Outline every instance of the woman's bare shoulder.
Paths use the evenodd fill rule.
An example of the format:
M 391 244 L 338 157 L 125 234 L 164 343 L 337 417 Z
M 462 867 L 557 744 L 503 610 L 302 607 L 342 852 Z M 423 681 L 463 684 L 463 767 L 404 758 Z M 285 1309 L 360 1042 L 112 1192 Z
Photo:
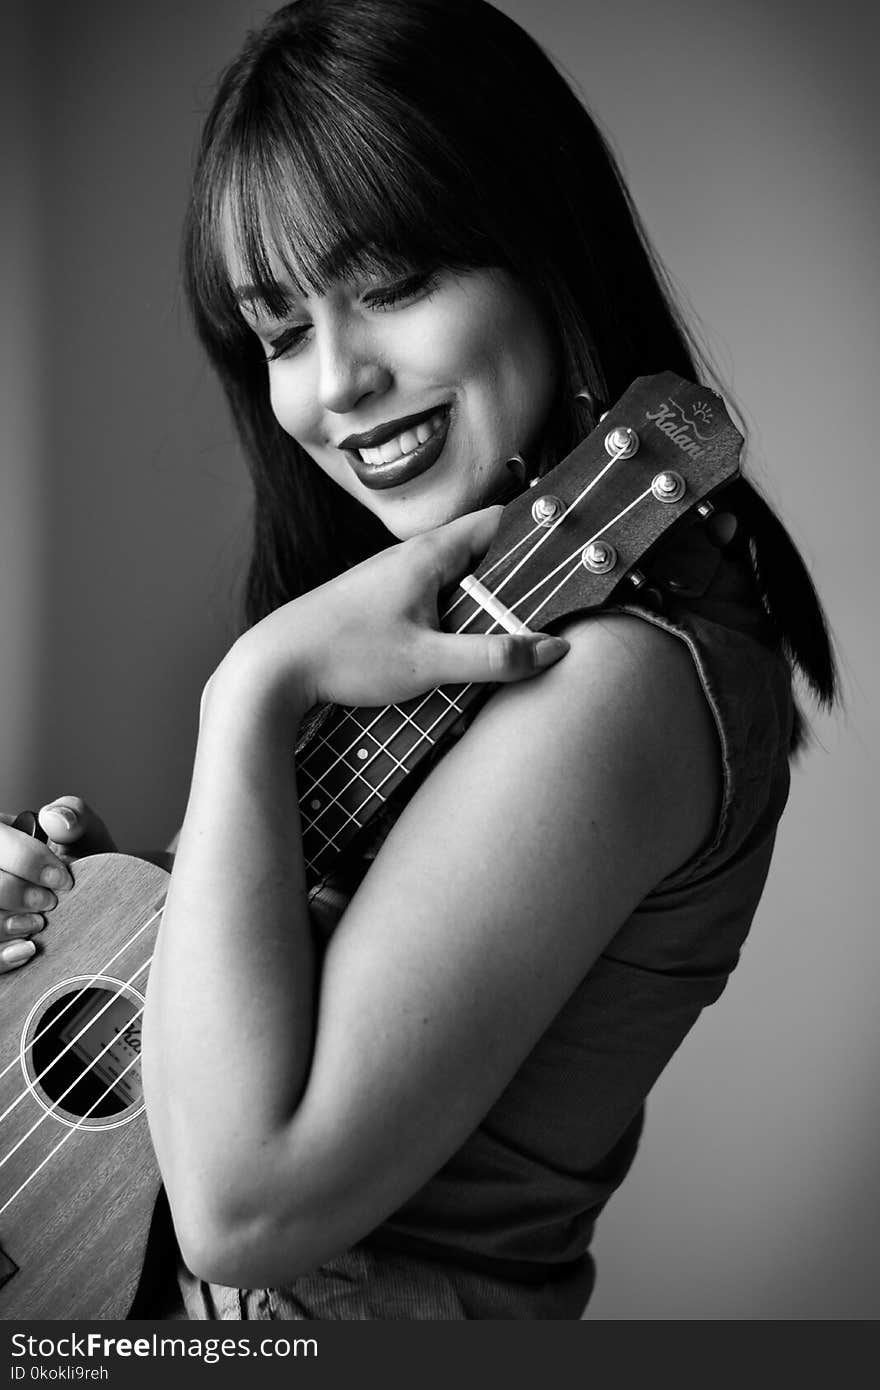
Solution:
M 458 745 L 437 766 L 391 833 L 395 887 L 411 855 L 423 887 L 427 861 L 436 866 L 448 892 L 449 877 L 493 879 L 497 896 L 504 898 L 524 865 L 509 848 L 517 842 L 530 856 L 530 883 L 541 882 L 547 863 L 556 864 L 555 881 L 581 885 L 605 881 L 614 904 L 604 930 L 623 917 L 654 885 L 699 851 L 715 832 L 722 793 L 722 769 L 715 721 L 689 648 L 680 638 L 635 615 L 606 613 L 575 618 L 562 629 L 571 649 L 555 666 L 534 678 L 498 689 Z M 375 889 L 383 882 L 383 865 L 369 875 Z
M 665 742 L 693 741 L 717 761 L 717 737 L 715 722 L 690 645 L 670 628 L 631 612 L 610 611 L 580 616 L 569 621 L 560 631 L 572 645 L 566 677 L 572 685 L 583 680 L 590 690 L 616 697 L 614 704 L 623 719 L 637 716 L 653 727 L 666 717 L 662 731 Z
M 685 858 L 714 833 L 722 790 L 722 766 L 715 718 L 689 645 L 672 631 L 633 613 L 612 612 L 580 615 L 560 629 L 571 645 L 566 657 L 536 681 L 503 691 L 489 705 L 500 722 L 505 717 L 504 702 L 510 706 L 508 718 L 514 723 L 519 705 L 529 741 L 567 745 L 571 756 L 563 765 L 575 779 L 589 770 L 592 778 L 606 782 L 605 795 L 612 796 L 616 783 L 634 796 L 652 795 L 674 817 Z

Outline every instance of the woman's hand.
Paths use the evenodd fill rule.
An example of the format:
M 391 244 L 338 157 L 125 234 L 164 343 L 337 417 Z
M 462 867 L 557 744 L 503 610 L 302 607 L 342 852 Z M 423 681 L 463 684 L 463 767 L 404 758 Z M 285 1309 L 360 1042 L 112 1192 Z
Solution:
M 569 649 L 566 641 L 540 633 L 527 635 L 451 633 L 440 631 L 437 596 L 474 568 L 486 552 L 497 529 L 503 508 L 495 506 L 467 515 L 382 552 L 330 582 L 277 610 L 249 631 L 233 649 L 226 663 L 246 674 L 247 688 L 266 690 L 299 694 L 304 708 L 323 699 L 349 705 L 375 706 L 414 697 L 442 684 L 468 682 L 504 683 L 521 680 L 553 664 Z
M 58 895 L 68 890 L 73 881 L 67 865 L 81 856 L 115 850 L 115 845 L 104 824 L 79 797 L 63 796 L 41 809 L 38 819 L 50 842 L 46 844 L 12 827 L 15 815 L 0 813 L 0 974 L 18 968 L 34 956 L 37 949 L 32 938 L 45 928 L 47 914 L 57 905 Z

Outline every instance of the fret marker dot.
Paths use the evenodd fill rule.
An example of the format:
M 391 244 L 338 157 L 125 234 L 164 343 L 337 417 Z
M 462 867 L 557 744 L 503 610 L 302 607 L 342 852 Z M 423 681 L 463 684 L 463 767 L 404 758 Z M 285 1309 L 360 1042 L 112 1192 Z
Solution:
M 357 757 L 362 760 L 365 760 L 368 756 L 368 750 L 365 748 L 361 748 L 357 750 Z
M 309 804 L 311 809 L 315 810 L 320 809 L 322 803 L 321 802 L 320 798 L 312 798 Z

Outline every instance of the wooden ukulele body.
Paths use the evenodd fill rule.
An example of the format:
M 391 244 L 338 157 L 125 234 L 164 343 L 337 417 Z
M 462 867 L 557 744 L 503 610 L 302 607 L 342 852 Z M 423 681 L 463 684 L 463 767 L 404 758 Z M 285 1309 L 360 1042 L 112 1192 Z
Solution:
M 0 1016 L 3 1020 L 0 1072 L 0 1319 L 125 1319 L 138 1289 L 153 1211 L 160 1184 L 143 1107 L 138 1063 L 125 1078 L 132 1101 L 113 1114 L 86 1116 L 67 1110 L 74 1093 L 59 1101 L 61 1083 L 56 1081 L 54 1097 L 39 1081 L 41 1042 L 48 1034 L 47 1018 L 61 1010 L 60 1026 L 75 1034 L 77 1009 L 83 1007 L 83 989 L 102 989 L 108 1000 L 124 987 L 125 1006 L 134 1015 L 141 1009 L 169 874 L 148 862 L 114 852 L 73 862 L 74 887 L 60 899 L 39 942 L 39 953 L 24 970 L 0 976 Z

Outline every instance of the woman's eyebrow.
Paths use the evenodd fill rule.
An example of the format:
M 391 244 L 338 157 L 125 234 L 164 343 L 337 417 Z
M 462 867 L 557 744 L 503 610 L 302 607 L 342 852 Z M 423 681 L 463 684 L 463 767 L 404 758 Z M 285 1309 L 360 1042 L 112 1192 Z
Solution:
M 297 298 L 282 290 L 276 291 L 277 301 L 272 308 L 267 301 L 266 290 L 257 286 L 247 284 L 232 287 L 238 310 L 246 323 L 255 331 L 261 331 L 260 325 L 267 327 L 272 324 L 280 324 L 299 312 L 306 312 Z

